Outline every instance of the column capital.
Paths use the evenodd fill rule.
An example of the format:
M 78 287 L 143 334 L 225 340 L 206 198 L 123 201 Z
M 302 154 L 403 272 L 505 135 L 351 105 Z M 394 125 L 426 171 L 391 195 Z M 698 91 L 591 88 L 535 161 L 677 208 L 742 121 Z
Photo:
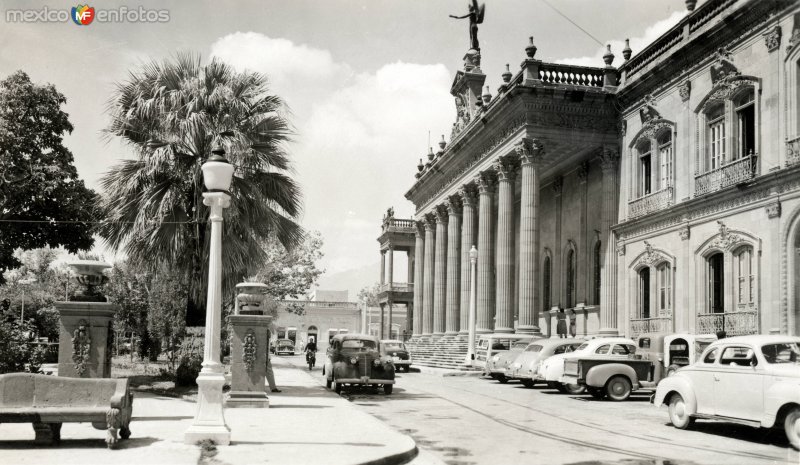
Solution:
M 516 176 L 519 166 L 516 159 L 511 156 L 500 156 L 493 163 L 493 167 L 497 174 L 498 181 L 509 181 L 513 182 Z
M 424 217 L 424 228 L 426 232 L 431 231 L 435 231 L 436 225 L 436 215 L 433 213 L 427 213 Z
M 436 219 L 436 224 L 447 224 L 448 220 L 448 212 L 447 201 L 445 204 L 441 204 L 436 206 L 434 211 Z
M 544 148 L 541 142 L 535 138 L 523 138 L 519 143 L 515 145 L 514 150 L 515 153 L 520 160 L 522 165 L 537 164 L 542 161 L 544 154 Z
M 415 237 L 418 238 L 424 238 L 425 222 L 424 220 L 418 220 L 420 221 L 415 221 L 415 229 L 414 227 L 415 233 Z
M 461 198 L 463 206 L 468 206 L 473 207 L 476 205 L 477 195 L 477 187 L 474 182 L 470 182 L 460 187 L 459 194 Z
M 563 188 L 563 177 L 560 175 L 553 179 L 551 186 L 555 196 L 557 197 L 561 195 Z
M 454 216 L 461 215 L 462 211 L 462 202 L 460 194 L 454 194 L 449 197 L 445 202 L 445 206 L 450 216 Z
M 620 157 L 618 147 L 611 145 L 605 145 L 600 148 L 599 155 L 601 162 L 601 167 L 604 172 L 608 171 L 612 171 L 616 169 Z
M 482 172 L 476 177 L 474 181 L 477 186 L 479 193 L 492 193 L 495 191 L 497 184 L 497 178 L 495 173 L 491 170 L 487 170 Z

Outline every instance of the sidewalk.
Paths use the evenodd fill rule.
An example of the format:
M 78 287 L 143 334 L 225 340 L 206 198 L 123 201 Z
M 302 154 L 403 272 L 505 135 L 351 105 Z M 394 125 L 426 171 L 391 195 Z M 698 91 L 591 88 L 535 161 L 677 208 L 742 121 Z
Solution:
M 131 439 L 121 442 L 118 450 L 107 450 L 104 441 L 106 431 L 96 430 L 89 424 L 65 423 L 61 429 L 62 443 L 55 447 L 40 447 L 33 444 L 34 433 L 31 424 L 0 424 L 0 464 L 57 464 L 72 465 L 106 464 L 123 465 L 165 464 L 187 465 L 206 464 L 232 465 L 244 464 L 374 464 L 387 465 L 409 463 L 418 453 L 412 438 L 399 433 L 318 384 L 308 373 L 291 366 L 287 360 L 275 357 L 274 370 L 282 393 L 270 394 L 270 409 L 226 409 L 225 416 L 232 433 L 231 446 L 221 446 L 201 458 L 200 447 L 183 444 L 183 433 L 191 424 L 196 408 L 195 402 L 158 396 L 141 392 L 135 392 Z

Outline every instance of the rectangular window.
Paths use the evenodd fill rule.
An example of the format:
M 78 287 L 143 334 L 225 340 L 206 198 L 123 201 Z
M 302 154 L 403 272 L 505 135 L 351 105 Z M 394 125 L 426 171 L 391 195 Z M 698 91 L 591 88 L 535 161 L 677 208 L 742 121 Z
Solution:
M 672 182 L 673 158 L 673 147 L 670 141 L 669 143 L 663 145 L 659 147 L 660 167 L 660 189 L 664 189 L 671 186 Z
M 755 276 L 753 272 L 753 260 L 751 248 L 747 248 L 736 254 L 737 264 L 737 277 L 736 281 L 737 289 L 737 302 L 740 306 L 754 302 L 754 293 Z
M 640 177 L 641 181 L 640 192 L 640 196 L 647 195 L 651 193 L 651 158 L 648 152 L 648 154 L 640 158 L 640 168 L 641 172 Z
M 667 311 L 671 309 L 671 288 L 672 282 L 671 269 L 669 264 L 663 264 L 658 269 L 659 302 L 659 310 L 663 311 Z
M 723 118 L 719 118 L 710 122 L 709 127 L 710 142 L 709 147 L 709 170 L 713 170 L 721 167 L 725 159 L 725 122 Z
M 738 134 L 739 139 L 738 144 L 738 154 L 739 158 L 745 157 L 755 152 L 755 109 L 752 101 L 748 106 L 738 109 L 737 110 Z

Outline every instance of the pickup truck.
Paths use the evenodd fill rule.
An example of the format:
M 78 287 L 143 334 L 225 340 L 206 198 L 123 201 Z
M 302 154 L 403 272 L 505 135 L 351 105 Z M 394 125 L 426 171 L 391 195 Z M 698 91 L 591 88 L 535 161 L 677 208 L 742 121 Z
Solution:
M 623 401 L 628 399 L 634 390 L 643 389 L 654 390 L 661 379 L 672 375 L 682 367 L 694 362 L 703 349 L 717 338 L 711 335 L 669 334 L 661 333 L 651 333 L 638 336 L 636 350 L 629 353 L 627 358 L 616 358 L 600 355 L 590 355 L 564 360 L 564 374 L 559 382 L 585 386 L 587 390 L 594 398 L 601 399 L 606 396 L 613 401 Z

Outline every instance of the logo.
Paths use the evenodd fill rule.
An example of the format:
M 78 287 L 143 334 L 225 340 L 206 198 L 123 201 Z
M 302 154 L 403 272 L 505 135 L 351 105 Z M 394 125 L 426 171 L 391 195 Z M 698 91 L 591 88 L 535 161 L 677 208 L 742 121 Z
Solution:
M 78 25 L 83 25 L 83 26 L 91 24 L 95 17 L 95 9 L 86 5 L 79 5 L 71 9 L 71 16 L 73 21 Z

